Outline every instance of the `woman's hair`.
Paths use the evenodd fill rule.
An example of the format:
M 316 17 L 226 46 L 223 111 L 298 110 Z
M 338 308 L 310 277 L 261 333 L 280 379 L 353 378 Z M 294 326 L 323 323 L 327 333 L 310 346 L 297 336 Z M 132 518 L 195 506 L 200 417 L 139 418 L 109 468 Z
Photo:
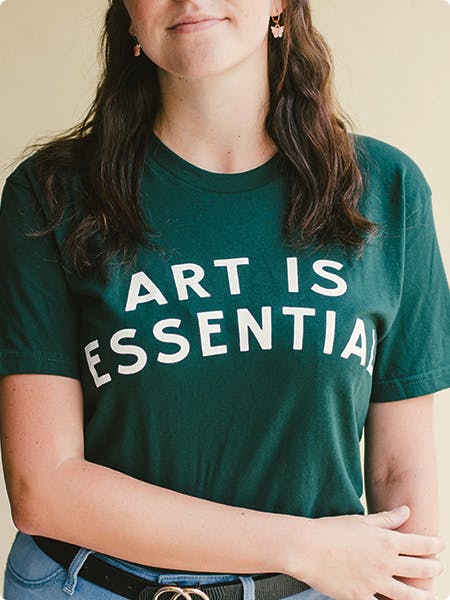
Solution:
M 159 235 L 145 218 L 140 205 L 140 185 L 146 153 L 158 107 L 160 91 L 156 65 L 144 54 L 134 58 L 132 50 L 134 41 L 129 32 L 130 18 L 122 0 L 110 0 L 100 41 L 103 69 L 94 100 L 82 122 L 45 142 L 29 145 L 22 154 L 34 149 L 37 171 L 42 184 L 51 217 L 47 228 L 30 235 L 45 235 L 54 229 L 65 216 L 66 198 L 64 175 L 76 174 L 79 195 L 70 216 L 70 228 L 63 245 L 62 255 L 80 276 L 101 271 L 115 255 L 121 254 L 121 265 L 130 265 L 140 244 L 157 251 L 160 246 L 152 239 Z M 283 225 L 283 234 L 288 245 L 297 249 L 312 245 L 318 248 L 332 242 L 361 254 L 368 234 L 375 233 L 376 224 L 366 219 L 356 208 L 363 191 L 363 172 L 357 160 L 355 136 L 347 132 L 344 122 L 352 126 L 352 121 L 341 109 L 337 110 L 333 92 L 331 53 L 323 37 L 312 25 L 309 0 L 288 0 L 283 16 L 285 28 L 283 38 L 268 38 L 268 59 L 270 102 L 265 124 L 266 131 L 278 148 L 289 191 Z

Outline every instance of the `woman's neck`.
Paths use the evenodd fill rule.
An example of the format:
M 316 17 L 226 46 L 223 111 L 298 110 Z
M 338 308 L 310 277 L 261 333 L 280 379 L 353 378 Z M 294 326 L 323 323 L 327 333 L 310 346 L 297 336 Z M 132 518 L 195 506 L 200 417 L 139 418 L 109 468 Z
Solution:
M 261 60 L 255 58 L 253 65 L 251 59 L 223 73 L 199 79 L 184 79 L 160 70 L 161 109 L 155 121 L 154 131 L 161 141 L 184 159 L 206 170 L 224 173 L 242 172 L 257 167 L 271 158 L 278 150 L 265 131 L 264 124 L 269 102 L 269 91 L 267 67 L 256 69 Z

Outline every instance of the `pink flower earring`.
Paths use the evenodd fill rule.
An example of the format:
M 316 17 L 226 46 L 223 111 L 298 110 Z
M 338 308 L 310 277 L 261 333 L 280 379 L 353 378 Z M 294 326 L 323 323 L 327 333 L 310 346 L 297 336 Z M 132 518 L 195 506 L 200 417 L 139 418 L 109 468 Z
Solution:
M 136 43 L 135 43 L 133 47 L 134 51 L 134 56 L 136 57 L 140 56 L 141 46 L 138 42 L 137 38 L 134 36 L 133 36 Z
M 274 16 L 271 17 L 275 25 L 271 26 L 271 31 L 274 38 L 279 38 L 283 37 L 284 30 L 284 26 L 280 26 L 279 24 L 280 14 L 277 14 L 274 18 Z

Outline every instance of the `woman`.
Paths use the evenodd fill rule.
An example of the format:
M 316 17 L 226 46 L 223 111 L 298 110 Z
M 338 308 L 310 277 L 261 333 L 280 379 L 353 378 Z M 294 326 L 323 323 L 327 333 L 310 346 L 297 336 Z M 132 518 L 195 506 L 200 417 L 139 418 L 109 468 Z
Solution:
M 4 186 L 0 224 L 0 248 L 2 285 L 0 351 L 2 447 L 6 484 L 17 534 L 8 557 L 4 593 L 7 600 L 82 598 L 88 600 L 165 598 L 322 599 L 433 599 L 432 579 L 442 571 L 443 539 L 438 535 L 436 477 L 431 426 L 433 393 L 449 385 L 448 289 L 434 227 L 429 186 L 415 162 L 398 149 L 374 138 L 348 133 L 333 104 L 328 47 L 312 25 L 308 0 L 279 3 L 274 0 L 231 0 L 212 3 L 171 0 L 111 0 L 105 21 L 105 72 L 87 119 L 67 134 L 49 142 L 15 168 Z M 365 481 L 370 515 L 364 515 L 359 445 L 364 425 L 366 430 Z

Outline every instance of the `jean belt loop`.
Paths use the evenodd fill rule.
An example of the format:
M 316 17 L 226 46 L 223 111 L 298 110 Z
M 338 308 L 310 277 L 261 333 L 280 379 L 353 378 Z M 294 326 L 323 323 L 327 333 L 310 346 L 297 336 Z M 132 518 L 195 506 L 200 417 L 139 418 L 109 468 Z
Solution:
M 243 600 L 255 600 L 255 584 L 254 580 L 252 576 L 242 576 L 238 576 L 241 581 L 243 586 Z
M 62 589 L 65 593 L 69 595 L 73 595 L 76 589 L 78 579 L 77 578 L 79 572 L 86 560 L 89 555 L 95 551 L 93 550 L 82 547 L 78 551 L 74 557 L 70 564 L 65 582 Z

